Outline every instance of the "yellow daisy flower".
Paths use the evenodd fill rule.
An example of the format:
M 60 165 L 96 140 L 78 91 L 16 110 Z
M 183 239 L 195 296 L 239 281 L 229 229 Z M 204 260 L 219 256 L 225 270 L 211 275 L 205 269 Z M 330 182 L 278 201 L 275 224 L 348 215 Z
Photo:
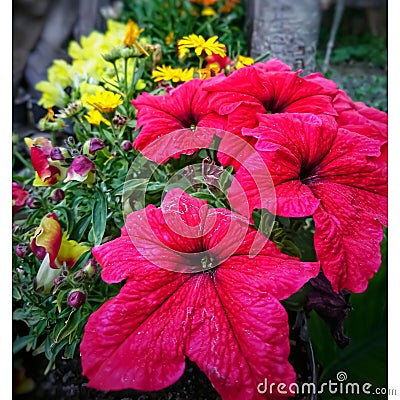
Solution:
M 209 65 L 204 68 L 198 70 L 199 78 L 205 80 L 217 75 L 220 71 L 219 65 L 215 63 Z
M 94 95 L 89 95 L 85 98 L 87 103 L 95 108 L 99 111 L 103 113 L 109 113 L 114 111 L 117 106 L 123 103 L 122 98 L 121 100 L 121 95 L 108 91 L 99 91 Z
M 202 16 L 212 16 L 216 15 L 216 11 L 211 7 L 207 7 L 203 9 L 201 13 Z
M 164 81 L 171 81 L 175 83 L 178 82 L 185 82 L 193 79 L 194 68 L 187 68 L 183 70 L 182 68 L 177 68 L 175 69 L 170 66 L 158 66 L 152 73 L 152 77 L 155 82 Z
M 166 45 L 170 45 L 173 41 L 174 40 L 174 36 L 175 36 L 173 31 L 172 32 L 171 30 L 165 38 L 165 43 Z
M 111 125 L 109 121 L 103 117 L 103 116 L 99 111 L 95 109 L 90 109 L 92 110 L 89 110 L 87 115 L 85 115 L 86 120 L 91 124 L 97 126 L 99 126 L 101 122 L 103 122 L 107 125 L 109 126 Z
M 235 69 L 239 69 L 250 65 L 254 64 L 254 59 L 250 57 L 247 57 L 239 55 L 235 65 Z
M 194 48 L 197 56 L 201 56 L 203 52 L 207 55 L 216 54 L 220 55 L 221 57 L 225 57 L 226 55 L 225 45 L 221 44 L 222 43 L 217 42 L 218 36 L 214 36 L 206 40 L 204 38 L 202 35 L 191 34 L 188 36 L 184 36 L 179 42 L 178 47 L 183 49 L 188 48 Z

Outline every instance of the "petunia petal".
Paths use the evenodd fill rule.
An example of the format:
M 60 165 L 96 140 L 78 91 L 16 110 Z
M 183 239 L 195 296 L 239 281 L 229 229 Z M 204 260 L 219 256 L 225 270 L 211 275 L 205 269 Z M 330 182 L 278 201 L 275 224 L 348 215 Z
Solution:
M 366 207 L 365 199 L 357 196 L 358 191 L 361 195 L 362 192 L 342 185 L 332 184 L 326 184 L 314 189 L 321 200 L 321 205 L 314 214 L 314 219 L 316 228 L 314 241 L 317 255 L 325 275 L 330 281 L 335 292 L 343 289 L 347 289 L 355 293 L 359 293 L 366 290 L 368 282 L 379 269 L 381 262 L 380 243 L 383 237 L 382 225 L 372 213 L 371 206 Z
M 224 129 L 226 125 L 226 119 L 216 114 L 211 107 L 213 95 L 201 89 L 205 81 L 198 79 L 194 79 L 180 85 L 164 96 L 151 95 L 147 93 L 143 93 L 137 99 L 132 101 L 133 105 L 138 109 L 138 117 L 137 129 L 141 128 L 140 132 L 133 144 L 136 149 L 141 150 L 145 148 L 158 138 L 171 132 L 184 129 L 193 130 L 197 127 L 210 127 L 216 129 Z
M 244 284 L 237 285 L 237 281 L 219 278 L 218 271 L 213 281 L 208 275 L 200 275 L 196 280 L 196 290 L 191 294 L 195 302 L 190 312 L 190 319 L 185 325 L 187 334 L 185 354 L 200 367 L 224 400 L 249 400 L 266 398 L 257 392 L 257 386 L 267 378 L 269 382 L 283 382 L 288 385 L 296 380 L 293 368 L 288 361 L 289 350 L 287 314 L 282 305 L 268 293 L 260 291 Z
M 144 390 L 158 390 L 173 384 L 183 373 L 185 364 L 182 322 L 186 311 L 185 303 L 190 297 L 188 291 L 190 286 L 182 286 L 191 276 L 186 274 L 179 274 L 159 269 L 137 268 L 137 274 L 128 281 L 118 296 L 107 302 L 96 312 L 91 315 L 85 328 L 84 336 L 80 346 L 83 374 L 89 378 L 88 386 L 101 390 L 118 390 L 129 388 Z

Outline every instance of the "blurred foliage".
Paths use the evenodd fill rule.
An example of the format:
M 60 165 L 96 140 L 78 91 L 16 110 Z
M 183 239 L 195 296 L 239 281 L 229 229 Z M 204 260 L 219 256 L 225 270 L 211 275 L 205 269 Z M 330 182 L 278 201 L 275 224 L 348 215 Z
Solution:
M 162 63 L 180 68 L 181 64 L 176 56 L 177 48 L 177 41 L 184 36 L 195 33 L 206 38 L 217 35 L 219 42 L 226 44 L 228 54 L 233 58 L 238 54 L 247 55 L 247 50 L 245 26 L 245 0 L 239 0 L 233 6 L 229 12 L 223 11 L 223 7 L 227 3 L 235 3 L 222 0 L 216 0 L 211 6 L 201 5 L 201 1 L 193 2 L 186 0 L 155 0 L 151 1 L 145 0 L 124 0 L 120 21 L 125 22 L 132 18 L 141 27 L 146 27 L 143 36 L 151 37 L 152 43 L 162 45 Z M 202 15 L 205 8 L 214 10 L 215 15 Z M 184 65 L 188 67 L 187 60 Z

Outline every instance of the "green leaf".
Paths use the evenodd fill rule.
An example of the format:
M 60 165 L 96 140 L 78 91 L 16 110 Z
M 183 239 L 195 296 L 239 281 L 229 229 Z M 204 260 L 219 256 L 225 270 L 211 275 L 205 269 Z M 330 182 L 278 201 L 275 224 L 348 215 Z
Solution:
M 102 239 L 105 231 L 107 219 L 107 204 L 105 194 L 99 190 L 96 190 L 94 194 L 94 204 L 92 212 L 92 226 L 91 233 L 94 244 L 94 246 L 100 245 Z
M 89 215 L 86 215 L 83 217 L 76 223 L 69 236 L 69 238 L 78 241 L 76 242 L 80 242 L 88 226 L 92 219 L 92 217 L 89 213 Z
M 77 329 L 81 319 L 81 314 L 80 310 L 78 310 L 73 312 L 65 323 L 65 324 L 59 332 L 55 338 L 55 342 L 58 343 L 60 342 L 69 336 L 74 334 L 74 333 Z
M 74 357 L 77 345 L 79 344 L 79 341 L 76 341 L 71 344 L 66 346 L 64 352 L 64 357 L 68 359 L 72 359 Z
M 32 337 L 28 335 L 29 336 L 23 336 L 21 337 L 17 336 L 13 343 L 13 347 L 12 349 L 14 355 L 24 348 L 30 343 L 31 343 L 33 339 Z

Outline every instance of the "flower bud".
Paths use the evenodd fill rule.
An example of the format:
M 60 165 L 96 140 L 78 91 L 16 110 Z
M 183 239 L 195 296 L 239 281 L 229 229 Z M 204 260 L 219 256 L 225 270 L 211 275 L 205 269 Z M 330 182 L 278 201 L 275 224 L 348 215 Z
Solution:
M 65 197 L 65 194 L 63 190 L 58 188 L 53 193 L 52 197 L 49 199 L 56 203 L 58 203 L 62 201 Z
M 62 275 L 59 276 L 54 279 L 54 286 L 59 286 L 65 281 L 66 277 Z
M 127 151 L 133 150 L 132 149 L 132 145 L 129 141 L 125 140 L 122 144 L 121 146 L 122 150 Z
M 78 308 L 82 306 L 86 301 L 86 294 L 82 291 L 80 289 L 77 289 L 73 290 L 68 294 L 67 301 L 70 306 L 77 309 Z
M 122 47 L 120 46 L 114 48 L 108 53 L 103 55 L 104 60 L 110 62 L 114 63 L 117 59 L 121 58 L 121 51 Z
M 27 244 L 21 243 L 20 243 L 16 246 L 15 250 L 15 253 L 18 257 L 23 258 L 26 254 L 28 250 L 28 248 Z
M 97 138 L 93 138 L 89 140 L 88 140 L 84 143 L 83 150 L 83 154 L 88 155 L 93 155 L 99 150 L 103 149 L 105 146 L 104 142 L 101 139 Z
M 81 101 L 77 101 L 75 102 L 69 103 L 67 107 L 60 110 L 60 111 L 57 115 L 57 117 L 64 119 L 72 117 L 77 115 L 83 109 L 83 105 Z
M 113 118 L 112 122 L 115 127 L 119 127 L 120 128 L 128 124 L 128 118 L 125 116 L 121 114 L 117 113 Z
M 87 276 L 87 272 L 82 269 L 77 271 L 73 274 L 72 279 L 76 282 L 80 282 L 84 280 Z
M 37 198 L 33 197 L 29 197 L 26 201 L 26 206 L 27 206 L 31 209 L 33 209 L 40 208 L 41 204 L 40 200 Z
M 55 160 L 59 160 L 61 161 L 65 159 L 62 153 L 60 148 L 59 147 L 55 147 L 51 149 L 50 153 L 50 157 L 51 159 L 57 161 Z
M 82 269 L 86 272 L 88 277 L 91 278 L 98 273 L 98 269 L 96 261 L 94 259 L 90 259 L 84 266 Z

